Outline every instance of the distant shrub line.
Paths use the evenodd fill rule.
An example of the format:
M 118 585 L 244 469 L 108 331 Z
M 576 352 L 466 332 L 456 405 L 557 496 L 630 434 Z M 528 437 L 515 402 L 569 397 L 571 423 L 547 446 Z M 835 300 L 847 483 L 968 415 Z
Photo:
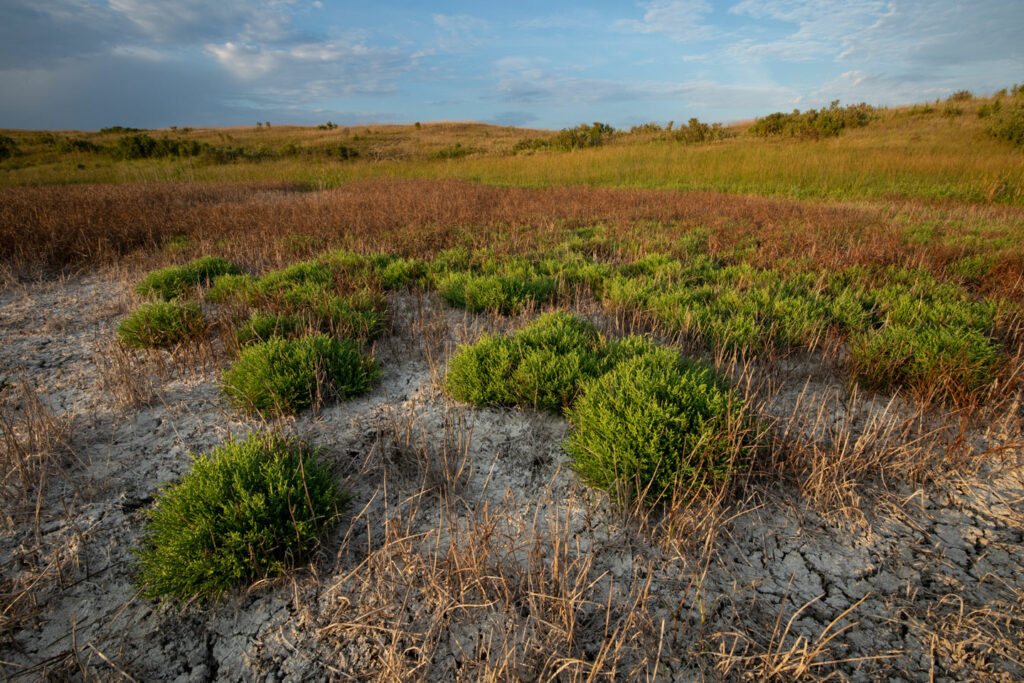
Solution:
M 575 127 L 563 129 L 557 134 L 551 138 L 524 139 L 515 144 L 513 148 L 514 152 L 538 150 L 571 151 L 577 149 L 600 146 L 612 138 L 617 131 L 611 126 L 600 122 L 595 122 L 591 124 L 581 124 Z
M 810 109 L 803 112 L 796 110 L 789 114 L 777 112 L 756 120 L 749 130 L 751 134 L 763 137 L 782 136 L 813 138 L 838 136 L 844 129 L 863 127 L 879 116 L 874 108 L 864 103 L 839 107 L 839 100 L 834 100 L 828 108 Z

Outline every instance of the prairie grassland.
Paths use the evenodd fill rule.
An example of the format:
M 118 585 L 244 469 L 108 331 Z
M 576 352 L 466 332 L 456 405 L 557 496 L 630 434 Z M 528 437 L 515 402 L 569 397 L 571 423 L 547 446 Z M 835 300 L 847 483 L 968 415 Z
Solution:
M 69 137 L 111 146 L 119 135 L 69 132 L 43 135 L 25 131 L 1 131 L 22 144 L 25 153 L 0 163 L 0 186 L 62 183 L 138 183 L 189 181 L 213 182 L 291 180 L 319 190 L 367 178 L 459 178 L 488 184 L 533 187 L 578 185 L 715 191 L 796 198 L 867 199 L 909 198 L 1024 205 L 1024 157 L 1019 149 L 986 135 L 977 111 L 992 100 L 978 99 L 958 105 L 959 115 L 945 116 L 942 108 L 880 110 L 878 121 L 823 140 L 767 139 L 745 135 L 745 124 L 729 128 L 737 137 L 708 144 L 683 144 L 652 133 L 620 134 L 601 147 L 562 152 L 512 153 L 517 140 L 551 137 L 551 132 L 473 124 L 439 123 L 420 126 L 362 126 L 322 130 L 292 127 L 151 131 L 152 136 L 203 142 L 243 152 L 240 159 L 228 163 L 205 157 L 114 162 L 106 153 L 54 152 L 55 142 Z M 358 158 L 338 160 L 338 145 L 358 152 Z

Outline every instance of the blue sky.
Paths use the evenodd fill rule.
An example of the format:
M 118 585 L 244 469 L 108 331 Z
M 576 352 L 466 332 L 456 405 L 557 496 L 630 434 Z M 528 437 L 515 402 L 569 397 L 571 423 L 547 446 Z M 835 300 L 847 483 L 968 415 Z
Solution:
M 0 127 L 93 129 L 104 126 L 251 125 L 258 121 L 301 124 L 476 120 L 509 125 L 557 128 L 598 120 L 620 127 L 650 121 L 727 121 L 841 101 L 898 104 L 934 99 L 963 88 L 984 94 L 1024 80 L 1024 4 L 1023 0 L 931 1 L 877 0 L 658 0 L 643 2 L 542 2 L 535 0 L 506 3 L 291 0 L 2 0 L 0 7 Z

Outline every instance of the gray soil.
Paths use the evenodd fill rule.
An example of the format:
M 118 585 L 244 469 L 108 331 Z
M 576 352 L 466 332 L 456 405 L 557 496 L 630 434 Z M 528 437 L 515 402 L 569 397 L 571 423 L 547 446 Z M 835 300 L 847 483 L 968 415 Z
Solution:
M 262 426 L 228 407 L 216 382 L 228 359 L 207 354 L 127 354 L 114 344 L 117 321 L 137 304 L 128 285 L 109 274 L 11 288 L 0 296 L 0 383 L 7 417 L 15 422 L 28 411 L 20 387 L 33 386 L 53 416 L 54 437 L 40 448 L 60 463 L 41 492 L 4 473 L 7 488 L 0 541 L 0 675 L 15 680 L 54 677 L 182 681 L 353 678 L 494 679 L 586 678 L 592 669 L 618 677 L 675 680 L 818 677 L 924 680 L 1024 680 L 1024 484 L 1016 450 L 998 450 L 1019 440 L 1020 408 L 935 446 L 957 451 L 917 477 L 888 477 L 885 458 L 899 456 L 893 425 L 915 409 L 889 396 L 850 396 L 836 371 L 808 354 L 749 368 L 748 374 L 769 378 L 761 413 L 792 425 L 791 439 L 822 451 L 874 454 L 879 466 L 833 502 L 814 501 L 797 474 L 753 475 L 721 504 L 697 504 L 669 530 L 665 520 L 628 518 L 576 479 L 560 445 L 569 428 L 563 418 L 530 410 L 472 408 L 452 402 L 439 387 L 445 363 L 457 344 L 520 322 L 464 314 L 423 293 L 392 297 L 393 330 L 374 349 L 386 374 L 372 393 L 277 425 L 319 446 L 352 499 L 347 518 L 326 541 L 314 563 L 279 579 L 236 590 L 214 605 L 158 605 L 139 596 L 133 581 L 133 554 L 155 493 L 188 471 L 191 456 Z

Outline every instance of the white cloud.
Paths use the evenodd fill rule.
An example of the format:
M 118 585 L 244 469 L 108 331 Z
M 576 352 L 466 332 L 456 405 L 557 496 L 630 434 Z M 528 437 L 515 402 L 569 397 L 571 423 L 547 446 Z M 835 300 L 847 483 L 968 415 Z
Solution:
M 205 50 L 235 77 L 248 81 L 259 90 L 261 97 L 274 99 L 296 98 L 304 102 L 345 95 L 393 92 L 398 77 L 410 68 L 413 62 L 412 57 L 396 49 L 375 48 L 356 43 L 330 42 L 311 42 L 276 48 L 269 48 L 256 45 L 229 42 L 207 45 Z
M 711 27 L 704 23 L 704 17 L 713 10 L 706 0 L 656 0 L 639 5 L 645 10 L 642 20 L 623 19 L 615 22 L 614 27 L 620 30 L 646 34 L 660 34 L 679 42 L 709 39 L 712 35 Z
M 290 11 L 293 3 L 286 0 L 220 0 L 214 3 L 203 0 L 108 0 L 109 8 L 133 23 L 142 34 L 160 42 L 201 43 L 210 39 L 223 38 L 271 41 L 288 39 L 293 33 Z
M 206 51 L 216 59 L 224 68 L 237 77 L 247 80 L 259 78 L 278 68 L 281 51 L 267 51 L 256 46 L 239 44 L 232 42 L 228 42 L 221 45 L 206 45 Z
M 796 25 L 796 30 L 781 40 L 763 41 L 748 39 L 737 42 L 727 48 L 729 57 L 743 61 L 759 61 L 765 59 L 777 59 L 785 61 L 808 61 L 831 56 L 835 58 L 860 40 L 864 31 L 874 25 L 890 11 L 889 3 L 878 0 L 745 0 L 730 8 L 730 12 L 760 20 L 769 19 Z

